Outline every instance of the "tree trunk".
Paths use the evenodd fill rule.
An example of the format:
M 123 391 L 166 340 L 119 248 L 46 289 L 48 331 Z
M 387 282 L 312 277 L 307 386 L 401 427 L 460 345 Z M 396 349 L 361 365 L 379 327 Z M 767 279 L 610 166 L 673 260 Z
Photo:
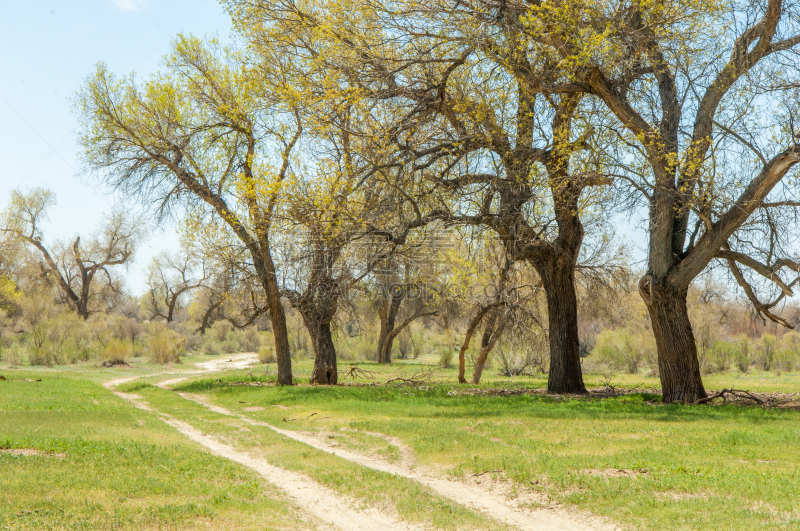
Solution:
M 477 326 L 485 313 L 486 312 L 480 312 L 476 317 L 471 320 L 468 326 L 465 337 L 459 352 L 459 358 L 458 381 L 462 385 L 467 383 L 465 376 L 465 367 L 466 361 L 465 357 L 466 353 L 469 348 L 472 337 Z
M 379 340 L 378 363 L 391 364 L 391 356 L 393 345 L 395 335 L 390 335 L 393 330 L 384 330 L 382 325 L 381 330 L 381 336 Z
M 680 402 L 691 403 L 707 396 L 701 377 L 696 344 L 688 314 L 687 303 L 688 288 L 674 287 L 665 282 L 656 283 L 651 280 L 649 291 L 641 290 L 648 308 L 656 341 L 663 402 Z
M 574 260 L 556 254 L 551 259 L 535 264 L 542 279 L 547 301 L 549 330 L 550 366 L 548 384 L 548 393 L 573 393 L 582 394 L 587 392 L 583 382 L 580 362 L 577 309 L 577 301 L 575 287 L 575 269 Z
M 502 322 L 497 327 L 497 321 L 500 310 L 499 308 L 493 311 L 487 323 L 481 342 L 481 348 L 475 362 L 472 379 L 472 383 L 476 385 L 480 383 L 483 370 L 489 354 L 504 331 L 506 323 Z
M 310 335 L 312 340 L 315 357 L 314 365 L 310 381 L 311 384 L 330 385 L 336 385 L 338 381 L 337 360 L 336 351 L 332 338 L 332 334 L 330 326 L 330 321 L 326 319 L 313 321 L 314 317 L 304 318 Z
M 285 312 L 279 297 L 276 302 L 269 301 L 270 319 L 274 337 L 277 366 L 277 383 L 281 385 L 293 385 L 293 380 L 291 362 L 291 355 Z
M 405 289 L 399 294 L 387 293 L 379 308 L 380 330 L 378 342 L 377 361 L 379 363 L 391 364 L 391 356 L 394 338 L 397 336 L 394 333 L 398 312 L 405 296 Z
M 89 316 L 88 304 L 88 300 L 84 299 L 80 299 L 77 304 L 76 307 L 78 315 L 84 319 L 84 320 L 88 320 Z
M 273 274 L 268 276 L 267 281 L 263 282 L 265 289 L 267 304 L 269 311 L 274 338 L 277 366 L 277 383 L 280 385 L 293 385 L 293 380 L 291 362 L 291 354 L 285 313 L 273 268 Z

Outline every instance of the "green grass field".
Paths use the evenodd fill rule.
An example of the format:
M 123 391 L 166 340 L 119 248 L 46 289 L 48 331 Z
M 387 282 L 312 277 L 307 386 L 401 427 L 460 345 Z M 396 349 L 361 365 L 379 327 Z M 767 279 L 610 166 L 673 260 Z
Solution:
M 373 376 L 333 388 L 300 385 L 290 388 L 236 384 L 271 380 L 275 367 L 270 365 L 212 375 L 197 375 L 175 386 L 175 390 L 196 393 L 229 410 L 286 429 L 320 433 L 347 448 L 397 462 L 399 450 L 365 431 L 393 435 L 412 448 L 417 464 L 457 478 L 478 474 L 511 484 L 516 493 L 542 493 L 567 508 L 591 511 L 629 529 L 656 530 L 730 529 L 767 530 L 800 528 L 800 415 L 799 411 L 725 405 L 702 406 L 662 405 L 645 393 L 602 399 L 577 399 L 531 395 L 491 396 L 464 394 L 474 386 L 456 386 L 454 369 L 435 371 L 429 384 L 410 386 L 379 385 L 385 380 L 429 371 L 424 359 L 387 367 L 358 363 Z M 292 505 L 247 469 L 207 454 L 149 413 L 135 409 L 98 384 L 113 377 L 155 374 L 164 369 L 143 363 L 119 369 L 14 370 L 0 366 L 0 373 L 12 379 L 43 379 L 39 382 L 0 381 L 0 448 L 32 448 L 63 455 L 18 456 L 0 452 L 0 529 L 190 529 L 208 527 L 303 529 L 309 525 Z M 119 387 L 142 395 L 156 409 L 179 418 L 238 447 L 258 453 L 273 464 L 308 474 L 323 485 L 368 504 L 388 508 L 410 522 L 431 529 L 498 529 L 496 522 L 428 492 L 411 480 L 366 469 L 261 428 L 210 411 L 175 394 L 148 384 L 167 377 L 151 376 Z M 800 373 L 730 373 L 705 378 L 707 387 L 790 393 L 800 390 Z M 585 375 L 588 387 L 657 387 L 655 377 L 599 373 Z M 545 377 L 501 378 L 489 370 L 482 388 L 544 387 Z M 298 381 L 303 381 L 311 366 L 308 359 L 295 364 Z M 202 358 L 189 359 L 172 370 L 190 370 Z M 351 364 L 341 363 L 340 378 Z
M 301 515 L 275 490 L 246 468 L 210 455 L 150 414 L 136 409 L 78 373 L 59 375 L 52 371 L 26 371 L 2 371 L 10 379 L 42 379 L 38 381 L 0 381 L 0 529 L 26 530 L 59 529 L 256 529 L 308 529 Z M 39 455 L 16 455 L 8 449 L 38 449 Z

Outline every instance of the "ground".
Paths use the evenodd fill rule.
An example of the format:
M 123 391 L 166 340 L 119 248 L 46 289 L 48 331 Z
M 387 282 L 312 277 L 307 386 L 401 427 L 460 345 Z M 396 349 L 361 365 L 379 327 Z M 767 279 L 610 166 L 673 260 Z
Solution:
M 653 377 L 599 373 L 587 375 L 587 386 L 603 390 L 601 398 L 546 396 L 545 377 L 500 378 L 490 369 L 482 386 L 457 386 L 453 369 L 430 371 L 435 359 L 399 361 L 391 367 L 342 362 L 339 374 L 355 376 L 334 388 L 299 385 L 284 389 L 271 384 L 275 365 L 247 366 L 253 355 L 186 357 L 183 363 L 165 368 L 136 359 L 131 367 L 100 368 L 89 365 L 39 369 L 0 367 L 0 432 L 0 529 L 501 529 L 797 529 L 800 523 L 800 413 L 794 409 L 735 405 L 662 405 L 653 392 L 659 382 Z M 793 373 L 729 373 L 704 379 L 710 389 L 736 388 L 788 396 L 800 387 L 800 375 Z M 309 360 L 295 362 L 295 373 L 302 382 L 310 370 Z

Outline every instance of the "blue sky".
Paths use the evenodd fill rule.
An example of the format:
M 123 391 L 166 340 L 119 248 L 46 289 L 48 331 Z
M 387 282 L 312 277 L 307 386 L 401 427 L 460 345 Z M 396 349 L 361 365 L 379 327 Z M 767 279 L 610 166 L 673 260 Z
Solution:
M 5 2 L 0 20 L 0 169 L 0 209 L 4 208 L 10 191 L 17 188 L 48 187 L 56 193 L 58 202 L 45 226 L 45 242 L 91 233 L 113 208 L 128 208 L 125 202 L 81 175 L 76 140 L 78 124 L 70 100 L 98 61 L 105 61 L 111 70 L 120 74 L 133 72 L 143 77 L 158 69 L 161 58 L 168 50 L 172 38 L 180 32 L 202 35 L 215 34 L 224 40 L 230 33 L 230 20 L 216 0 L 30 0 L 22 2 Z M 136 293 L 144 289 L 144 269 L 153 254 L 163 248 L 177 245 L 174 227 L 154 228 L 129 270 L 128 285 Z

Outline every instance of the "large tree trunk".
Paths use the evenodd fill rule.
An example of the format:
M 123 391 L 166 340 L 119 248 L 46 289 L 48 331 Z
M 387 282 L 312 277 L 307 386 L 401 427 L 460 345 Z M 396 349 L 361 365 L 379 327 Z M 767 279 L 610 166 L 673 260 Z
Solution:
M 293 380 L 291 362 L 291 354 L 285 312 L 279 296 L 276 301 L 268 301 L 271 324 L 274 337 L 277 366 L 277 383 L 281 385 L 293 385 Z
M 377 358 L 378 363 L 391 364 L 391 356 L 393 345 L 395 335 L 390 335 L 393 330 L 384 330 L 382 325 L 381 330 L 381 335 L 379 339 L 378 357 Z
M 313 316 L 303 317 L 312 340 L 315 357 L 314 365 L 310 381 L 311 384 L 330 385 L 336 385 L 338 381 L 337 360 L 336 352 L 332 337 L 329 319 L 316 320 Z
M 291 354 L 286 321 L 285 310 L 281 301 L 281 297 L 273 264 L 270 257 L 268 257 L 268 271 L 266 275 L 266 279 L 262 278 L 274 337 L 277 366 L 277 384 L 282 385 L 293 385 L 293 380 L 291 362 Z
M 542 279 L 547 301 L 549 330 L 550 366 L 548 384 L 548 391 L 552 393 L 575 393 L 582 394 L 587 392 L 583 382 L 579 351 L 577 304 L 575 285 L 575 262 L 567 257 L 556 255 L 547 260 L 541 260 L 535 265 Z
M 687 303 L 688 288 L 670 286 L 667 282 L 654 283 L 651 278 L 649 289 L 641 291 L 650 315 L 658 353 L 658 362 L 664 402 L 680 402 L 691 403 L 707 396 L 701 377 L 695 340 L 688 314 Z

